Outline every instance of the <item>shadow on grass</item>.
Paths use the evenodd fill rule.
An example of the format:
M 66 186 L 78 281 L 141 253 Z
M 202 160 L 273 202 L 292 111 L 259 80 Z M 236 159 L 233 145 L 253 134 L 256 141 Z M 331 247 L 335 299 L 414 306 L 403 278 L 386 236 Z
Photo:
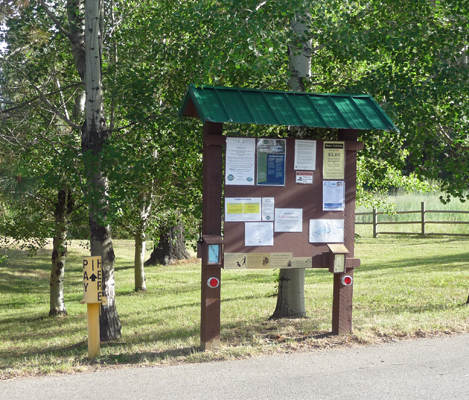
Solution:
M 419 257 L 418 255 L 414 258 L 405 259 L 392 261 L 393 262 L 384 261 L 382 265 L 376 265 L 375 261 L 373 265 L 363 264 L 357 271 L 365 270 L 368 271 L 377 271 L 398 268 L 409 268 L 422 267 L 421 272 L 426 273 L 433 271 L 440 271 L 444 268 L 458 268 L 462 269 L 467 268 L 464 264 L 469 262 L 469 253 L 465 253 L 463 254 L 457 254 L 453 255 L 449 254 L 442 256 Z M 454 264 L 459 263 L 460 265 L 451 266 L 447 264 Z
M 114 269 L 116 271 L 120 271 L 134 269 L 134 266 L 132 265 L 130 266 L 115 266 Z
M 461 307 L 467 305 L 463 303 L 455 304 L 457 303 L 429 303 L 420 306 L 410 305 L 406 305 L 386 306 L 384 310 L 377 310 L 373 312 L 377 314 L 382 313 L 393 315 L 412 314 L 422 314 L 432 312 L 438 312 L 450 310 Z M 373 313 L 372 309 L 368 312 Z
M 26 294 L 45 293 L 43 292 L 49 288 L 49 277 L 39 276 L 32 274 L 29 276 L 20 275 L 16 275 L 12 273 L 0 273 L 0 292 L 3 293 Z
M 101 353 L 107 353 L 96 359 L 88 359 L 87 354 L 87 341 L 80 341 L 74 344 L 60 345 L 37 349 L 32 348 L 25 351 L 8 350 L 0 353 L 0 373 L 6 370 L 16 362 L 34 360 L 39 356 L 41 364 L 41 370 L 45 371 L 56 368 L 64 359 L 72 363 L 74 367 L 98 365 L 134 365 L 169 360 L 184 359 L 202 351 L 199 346 L 187 346 L 188 341 L 193 342 L 198 340 L 200 333 L 200 328 L 197 324 L 190 328 L 172 329 L 157 332 L 137 333 L 133 334 L 116 341 L 101 343 Z M 319 329 L 319 320 L 308 318 L 302 319 L 280 319 L 273 322 L 263 319 L 249 323 L 243 321 L 221 324 L 221 334 L 222 350 L 232 348 L 244 348 L 248 346 L 257 347 L 261 341 L 267 345 L 287 345 L 295 343 L 312 348 L 323 348 L 325 342 L 336 336 L 329 332 Z M 180 348 L 172 341 L 177 341 L 185 347 Z M 133 346 L 140 346 L 141 350 L 132 350 Z M 37 337 L 33 332 L 30 337 Z M 197 361 L 205 361 L 204 358 Z
M 64 318 L 56 317 L 49 317 L 45 315 L 36 316 L 3 318 L 0 322 L 0 326 L 8 332 L 8 336 L 7 340 L 12 340 L 16 342 L 26 342 L 41 339 L 49 339 L 65 337 L 75 334 L 81 330 L 84 336 L 86 333 L 86 325 L 82 322 L 86 320 L 86 315 L 77 315 Z

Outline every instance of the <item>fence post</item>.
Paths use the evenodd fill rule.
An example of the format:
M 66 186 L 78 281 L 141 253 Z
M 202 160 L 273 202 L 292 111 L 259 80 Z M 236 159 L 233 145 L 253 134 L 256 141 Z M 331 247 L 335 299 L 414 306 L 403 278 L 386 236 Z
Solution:
M 423 200 L 421 203 L 421 234 L 424 235 L 425 235 L 425 203 Z
M 375 207 L 373 207 L 373 237 L 376 238 L 378 234 L 377 229 L 377 208 Z

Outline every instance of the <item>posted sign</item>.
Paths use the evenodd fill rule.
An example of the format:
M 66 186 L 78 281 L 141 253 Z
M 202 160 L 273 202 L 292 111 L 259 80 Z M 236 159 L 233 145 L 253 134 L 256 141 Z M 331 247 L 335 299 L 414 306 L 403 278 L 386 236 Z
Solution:
M 107 301 L 103 296 L 102 289 L 103 291 L 102 282 L 102 265 L 100 255 L 95 257 L 84 257 L 83 262 L 83 279 L 84 295 L 83 302 L 88 304 L 97 303 L 104 303 Z

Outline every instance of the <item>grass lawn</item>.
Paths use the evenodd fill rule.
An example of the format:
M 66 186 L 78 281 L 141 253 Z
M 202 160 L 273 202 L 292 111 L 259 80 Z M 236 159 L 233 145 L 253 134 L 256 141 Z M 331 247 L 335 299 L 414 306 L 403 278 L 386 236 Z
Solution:
M 222 271 L 221 346 L 217 351 L 198 352 L 200 321 L 200 261 L 187 262 L 168 267 L 151 267 L 146 270 L 148 293 L 133 292 L 133 241 L 115 240 L 117 305 L 122 324 L 122 339 L 101 345 L 101 356 L 94 361 L 87 358 L 86 305 L 82 305 L 82 257 L 90 254 L 78 241 L 70 247 L 66 270 L 66 304 L 69 316 L 65 318 L 49 318 L 49 293 L 50 249 L 43 250 L 34 258 L 19 250 L 8 252 L 9 260 L 0 266 L 0 379 L 30 375 L 85 371 L 129 365 L 147 365 L 224 360 L 280 352 L 307 351 L 338 346 L 345 346 L 467 332 L 469 328 L 469 307 L 465 305 L 469 292 L 469 242 L 467 238 L 372 237 L 360 236 L 356 244 L 355 257 L 361 259 L 362 266 L 355 272 L 354 288 L 353 335 L 330 336 L 332 307 L 332 274 L 324 270 L 307 270 L 305 290 L 307 318 L 269 321 L 276 304 L 274 271 Z

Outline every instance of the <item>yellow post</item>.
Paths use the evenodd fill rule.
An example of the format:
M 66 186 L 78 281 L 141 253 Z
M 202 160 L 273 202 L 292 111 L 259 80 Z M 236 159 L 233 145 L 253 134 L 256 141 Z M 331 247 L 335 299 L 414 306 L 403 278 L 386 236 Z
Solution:
M 101 256 L 96 256 L 94 257 L 84 257 L 83 264 L 83 282 L 84 292 L 83 303 L 87 303 L 88 340 L 88 358 L 95 358 L 100 356 L 100 340 L 99 317 L 101 304 L 107 304 L 107 299 L 103 297 L 102 288 L 102 271 Z
M 100 336 L 99 323 L 100 303 L 88 303 L 87 306 L 88 332 L 88 358 L 94 358 L 99 357 L 100 353 Z

